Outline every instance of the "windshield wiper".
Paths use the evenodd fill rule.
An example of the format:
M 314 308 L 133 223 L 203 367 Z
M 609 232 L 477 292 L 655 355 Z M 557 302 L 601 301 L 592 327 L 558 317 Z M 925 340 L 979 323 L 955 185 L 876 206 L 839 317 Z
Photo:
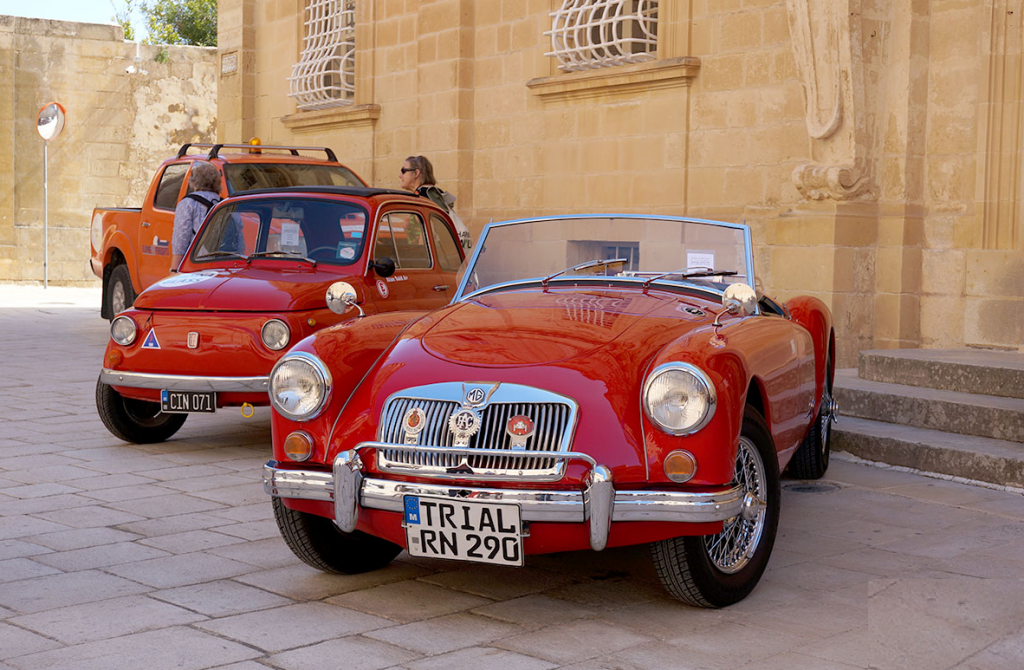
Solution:
M 244 255 L 234 252 L 218 250 L 206 253 L 201 256 L 196 256 L 196 261 L 216 257 L 232 257 L 244 260 L 247 258 Z
M 541 282 L 543 286 L 547 285 L 548 281 L 569 272 L 573 272 L 596 267 L 605 267 L 614 264 L 624 264 L 630 262 L 625 258 L 619 258 L 615 259 L 594 259 L 565 269 L 545 277 Z
M 296 252 L 280 250 L 275 251 L 269 251 L 255 252 L 247 257 L 247 261 L 250 261 L 255 258 L 260 258 L 278 256 L 286 256 L 311 263 L 314 267 L 318 261 L 304 256 L 300 252 Z
M 648 288 L 654 281 L 670 276 L 677 275 L 684 279 L 699 277 L 722 276 L 734 276 L 738 274 L 736 271 L 717 271 L 712 268 L 703 266 L 699 267 L 688 267 L 659 274 L 649 278 L 643 284 L 644 289 Z

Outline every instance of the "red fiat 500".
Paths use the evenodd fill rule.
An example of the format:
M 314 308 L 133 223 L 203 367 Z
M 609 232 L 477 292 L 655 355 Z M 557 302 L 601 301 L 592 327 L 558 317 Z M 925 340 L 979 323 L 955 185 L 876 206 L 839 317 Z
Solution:
M 665 217 L 593 214 L 499 223 L 486 228 L 451 305 L 431 313 L 366 316 L 319 332 L 299 343 L 276 364 L 270 379 L 274 459 L 265 466 L 264 479 L 283 537 L 300 559 L 322 570 L 348 573 L 380 568 L 405 548 L 411 555 L 519 566 L 529 554 L 650 543 L 654 565 L 668 590 L 683 601 L 704 607 L 723 607 L 744 598 L 761 578 L 774 543 L 780 503 L 779 472 L 787 466 L 799 477 L 821 477 L 829 459 L 834 339 L 829 309 L 814 297 L 797 297 L 783 305 L 756 294 L 749 228 L 742 225 Z
M 293 343 L 322 328 L 364 314 L 413 309 L 435 309 L 449 302 L 455 293 L 456 274 L 463 259 L 456 231 L 448 215 L 426 198 L 380 189 L 337 187 L 306 187 L 252 192 L 223 201 L 212 210 L 187 253 L 178 274 L 169 275 L 139 295 L 132 308 L 121 313 L 111 324 L 111 335 L 96 389 L 97 407 L 104 424 L 117 438 L 136 443 L 165 441 L 179 429 L 190 412 L 212 412 L 223 406 L 267 405 L 268 375 L 273 365 Z

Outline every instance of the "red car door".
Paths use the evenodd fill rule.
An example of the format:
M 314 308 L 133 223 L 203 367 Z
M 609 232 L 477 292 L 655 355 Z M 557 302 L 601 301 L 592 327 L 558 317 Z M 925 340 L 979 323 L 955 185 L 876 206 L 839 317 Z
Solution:
M 435 309 L 447 304 L 453 282 L 445 280 L 431 253 L 427 228 L 421 213 L 408 209 L 392 209 L 381 214 L 376 225 L 372 257 L 372 261 L 378 262 L 385 258 L 391 259 L 395 264 L 395 274 L 385 278 L 377 275 L 372 269 L 368 278 L 379 311 Z

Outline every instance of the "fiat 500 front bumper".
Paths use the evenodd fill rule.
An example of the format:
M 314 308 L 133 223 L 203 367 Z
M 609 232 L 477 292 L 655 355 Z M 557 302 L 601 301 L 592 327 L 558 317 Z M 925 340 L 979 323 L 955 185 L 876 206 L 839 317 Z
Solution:
M 403 512 L 404 496 L 411 495 L 519 504 L 523 521 L 580 523 L 589 522 L 590 547 L 598 552 L 606 547 L 611 523 L 621 521 L 662 521 L 686 523 L 706 523 L 726 520 L 741 514 L 755 514 L 762 504 L 738 485 L 707 492 L 615 490 L 609 469 L 583 453 L 519 452 L 514 455 L 526 458 L 555 458 L 566 461 L 583 461 L 589 466 L 585 489 L 581 490 L 532 490 L 470 487 L 442 484 L 424 484 L 365 477 L 360 452 L 367 449 L 379 449 L 436 452 L 436 448 L 366 442 L 335 457 L 332 472 L 280 468 L 274 460 L 264 465 L 264 487 L 267 494 L 284 498 L 334 502 L 335 524 L 345 533 L 356 530 L 360 507 L 398 512 Z M 480 456 L 510 456 L 507 450 L 451 448 L 444 452 Z
M 161 374 L 120 371 L 103 368 L 100 374 L 100 381 L 106 385 L 147 389 L 204 392 L 208 391 L 221 392 L 254 392 L 267 393 L 269 386 L 269 376 L 235 377 L 227 377 Z

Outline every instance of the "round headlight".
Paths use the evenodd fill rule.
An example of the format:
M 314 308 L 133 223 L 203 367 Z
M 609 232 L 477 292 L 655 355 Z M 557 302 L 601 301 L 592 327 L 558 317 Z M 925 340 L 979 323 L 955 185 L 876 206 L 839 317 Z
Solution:
M 283 349 L 288 345 L 290 338 L 290 330 L 287 324 L 277 319 L 273 319 L 266 322 L 261 329 L 261 338 L 264 344 L 270 349 L 276 351 Z
M 331 377 L 325 366 L 316 356 L 303 352 L 298 352 L 287 356 L 276 365 L 270 376 L 270 402 L 276 410 L 287 418 L 298 421 L 306 421 L 318 415 L 326 405 L 331 386 Z
M 643 405 L 645 413 L 659 428 L 673 435 L 685 435 L 695 432 L 704 426 L 713 416 L 716 404 L 716 394 L 712 382 L 702 370 L 690 364 L 677 362 L 660 365 L 649 376 L 644 386 Z
M 135 340 L 137 336 L 137 326 L 132 318 L 123 315 L 115 318 L 111 324 L 110 329 L 111 338 L 118 344 L 124 346 L 131 345 Z

